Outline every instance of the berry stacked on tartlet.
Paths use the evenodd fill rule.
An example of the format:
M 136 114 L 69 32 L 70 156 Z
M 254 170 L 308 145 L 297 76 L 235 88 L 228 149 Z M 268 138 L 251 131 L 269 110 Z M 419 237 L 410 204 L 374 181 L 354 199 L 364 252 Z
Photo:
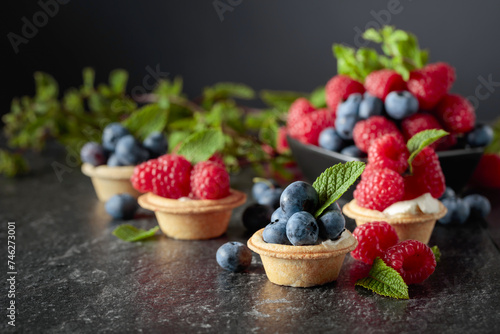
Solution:
M 256 232 L 248 241 L 248 247 L 260 255 L 268 278 L 272 282 L 276 284 L 297 287 L 307 287 L 324 284 L 336 280 L 339 274 L 345 255 L 356 247 L 357 243 L 349 231 L 345 230 L 345 219 L 336 201 L 360 175 L 364 168 L 364 162 L 349 162 L 343 165 L 339 164 L 328 169 L 311 185 L 302 181 L 298 181 L 291 184 L 281 194 L 280 205 L 271 217 L 271 222 L 263 229 Z

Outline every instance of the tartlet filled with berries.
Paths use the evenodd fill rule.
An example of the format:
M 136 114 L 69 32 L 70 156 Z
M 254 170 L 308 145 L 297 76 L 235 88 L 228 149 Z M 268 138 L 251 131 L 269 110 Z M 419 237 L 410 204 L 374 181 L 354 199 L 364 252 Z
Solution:
M 437 156 L 433 148 L 428 145 L 447 134 L 443 131 L 426 130 L 411 138 L 407 143 L 399 136 L 392 134 L 388 134 L 369 142 L 368 155 L 368 163 L 354 192 L 354 199 L 343 207 L 343 212 L 349 217 L 355 219 L 358 226 L 373 221 L 385 221 L 392 225 L 396 231 L 400 240 L 414 239 L 428 244 L 436 221 L 444 216 L 447 211 L 446 207 L 438 200 L 443 194 L 446 188 L 444 176 Z
M 217 154 L 206 161 L 199 162 L 193 165 L 182 155 L 174 154 L 167 154 L 136 166 L 131 181 L 134 188 L 141 192 L 146 193 L 138 198 L 138 202 L 141 207 L 154 211 L 161 230 L 166 235 L 175 239 L 190 240 L 200 240 L 218 237 L 226 232 L 233 209 L 245 203 L 247 197 L 244 193 L 230 188 L 229 175 L 223 162 Z
M 312 185 L 302 181 L 297 181 L 289 185 L 282 193 L 280 199 L 280 205 L 271 217 L 271 221 L 265 228 L 258 231 L 248 240 L 248 247 L 260 255 L 268 279 L 275 284 L 296 287 L 308 287 L 321 285 L 337 280 L 346 254 L 355 249 L 357 244 L 356 240 L 349 231 L 345 229 L 345 219 L 339 206 L 336 201 L 358 177 L 364 168 L 364 162 L 349 162 L 344 165 L 340 164 L 333 166 L 320 175 Z

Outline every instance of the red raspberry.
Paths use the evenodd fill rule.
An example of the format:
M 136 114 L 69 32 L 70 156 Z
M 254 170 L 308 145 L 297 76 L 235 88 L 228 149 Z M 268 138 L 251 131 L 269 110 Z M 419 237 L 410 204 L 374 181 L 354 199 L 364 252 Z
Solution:
M 309 144 L 318 145 L 318 141 L 319 135 L 323 129 L 329 127 L 333 127 L 335 122 L 335 117 L 334 113 L 326 109 L 320 109 L 304 116 L 298 121 L 288 125 L 288 133 L 293 137 L 304 143 Z
M 427 186 L 420 176 L 414 175 L 403 175 L 404 183 L 404 195 L 402 201 L 411 200 L 420 196 L 428 192 L 429 192 Z
M 153 193 L 159 196 L 175 199 L 188 196 L 190 192 L 190 176 L 192 167 L 188 160 L 187 160 L 182 156 L 174 154 L 166 154 L 158 158 L 158 164 L 156 170 L 156 175 L 153 175 L 152 181 Z
M 157 159 L 153 159 L 146 162 L 140 164 L 135 167 L 133 174 L 131 177 L 131 182 L 134 188 L 139 191 L 144 193 L 149 192 L 153 190 L 152 179 L 156 174 L 156 170 L 159 163 Z
M 380 170 L 376 173 L 373 173 L 359 182 L 354 192 L 354 197 L 357 201 L 358 205 L 365 208 L 375 210 L 382 211 L 392 204 L 401 200 L 404 194 L 404 184 L 403 177 L 395 171 L 385 168 Z
M 353 139 L 355 144 L 358 148 L 364 152 L 367 152 L 372 141 L 387 134 L 392 134 L 396 136 L 401 137 L 402 142 L 403 140 L 402 135 L 396 125 L 391 121 L 383 116 L 373 116 L 367 119 L 357 122 L 353 130 Z
M 381 168 L 378 167 L 368 163 L 369 164 L 366 164 L 365 168 L 362 174 L 361 175 L 361 180 L 367 179 L 371 175 L 374 173 L 378 173 L 378 172 Z
M 428 113 L 423 112 L 419 112 L 404 119 L 401 123 L 401 129 L 404 136 L 407 141 L 412 137 L 419 132 L 430 129 L 443 129 L 443 128 L 437 119 L 432 115 Z M 449 148 L 453 141 L 445 137 L 437 141 L 429 146 L 435 149 L 444 149 Z
M 413 172 L 414 177 L 407 181 L 408 185 L 404 184 L 407 188 L 405 198 L 407 198 L 410 193 L 417 194 L 421 192 L 419 196 L 428 191 L 435 198 L 441 197 L 446 188 L 445 179 L 438 157 L 434 150 L 430 147 L 426 147 L 416 156 L 412 162 Z M 415 188 L 421 189 L 417 192 Z M 414 186 L 418 183 L 418 187 Z
M 377 257 L 381 258 L 387 249 L 397 244 L 399 239 L 394 228 L 386 222 L 369 222 L 356 227 L 352 235 L 357 239 L 358 244 L 355 250 L 351 252 L 352 257 L 368 264 L 372 264 Z
M 471 131 L 474 127 L 476 117 L 474 108 L 466 98 L 455 94 L 448 94 L 440 101 L 435 110 L 435 114 L 446 130 L 456 134 L 462 134 Z
M 481 186 L 492 188 L 500 188 L 500 154 L 493 154 L 484 154 L 481 159 L 473 174 L 472 179 L 475 183 Z
M 359 82 L 345 75 L 337 75 L 330 79 L 327 83 L 325 87 L 326 97 L 326 102 L 329 109 L 336 113 L 337 107 L 339 104 L 348 98 L 348 96 L 354 93 L 359 93 L 363 94 L 365 90 L 364 86 Z
M 299 98 L 293 102 L 290 107 L 288 113 L 287 120 L 287 124 L 292 124 L 298 121 L 303 117 L 308 114 L 314 111 L 315 111 L 315 109 L 306 98 Z
M 442 62 L 439 62 L 435 63 L 429 64 L 425 66 L 425 70 L 429 72 L 434 72 L 438 73 L 439 77 L 440 75 L 446 83 L 447 89 L 447 91 L 449 91 L 453 84 L 456 78 L 455 69 L 450 65 L 446 63 Z
M 443 75 L 440 71 L 432 70 L 428 70 L 424 69 L 415 70 L 410 73 L 410 77 L 407 83 L 408 89 L 418 100 L 420 109 L 423 110 L 432 110 L 448 91 L 448 78 L 443 76 Z
M 224 168 L 226 168 L 223 158 L 222 154 L 221 154 L 218 152 L 216 153 L 210 157 L 208 161 L 211 161 L 219 165 Z
M 368 150 L 368 163 L 381 169 L 384 168 L 388 168 L 401 174 L 407 170 L 408 166 L 408 162 L 409 152 L 404 141 L 403 141 L 401 137 L 389 134 L 374 140 Z
M 229 175 L 225 168 L 211 161 L 204 161 L 195 165 L 191 174 L 191 186 L 192 192 L 195 198 L 204 199 L 219 199 L 228 196 L 230 191 L 230 180 Z
M 365 80 L 365 86 L 367 91 L 372 95 L 384 100 L 389 93 L 393 91 L 397 91 L 406 90 L 406 84 L 401 75 L 394 70 L 386 69 L 381 69 L 383 70 L 373 71 L 367 76 Z
M 289 151 L 289 147 L 286 136 L 286 128 L 281 126 L 278 130 L 276 141 L 276 148 L 277 152 L 281 154 L 285 153 Z
M 421 283 L 426 279 L 434 272 L 436 265 L 435 257 L 432 251 L 428 246 L 421 242 L 416 240 L 405 240 L 387 249 L 382 259 L 386 264 L 396 270 L 402 277 L 406 284 L 412 284 Z

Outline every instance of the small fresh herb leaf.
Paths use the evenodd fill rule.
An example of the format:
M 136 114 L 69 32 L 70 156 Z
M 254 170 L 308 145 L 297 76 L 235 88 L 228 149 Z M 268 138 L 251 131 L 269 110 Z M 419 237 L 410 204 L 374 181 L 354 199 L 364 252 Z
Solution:
M 339 199 L 342 195 L 356 180 L 361 174 L 365 168 L 365 163 L 358 161 L 351 161 L 344 164 L 340 163 L 333 166 L 327 169 L 317 178 L 313 184 L 314 189 L 318 192 L 320 208 L 315 213 L 315 217 L 319 217 L 324 210 L 334 202 Z
M 129 242 L 134 242 L 146 239 L 152 237 L 160 228 L 157 226 L 149 230 L 145 230 L 136 228 L 136 227 L 129 224 L 124 224 L 117 227 L 117 228 L 111 233 L 122 240 Z
M 408 159 L 408 163 L 410 167 L 410 173 L 412 173 L 412 162 L 417 155 L 427 146 L 433 143 L 437 140 L 449 134 L 449 133 L 443 130 L 439 129 L 431 129 L 429 130 L 425 130 L 418 133 L 408 140 L 407 147 L 410 153 L 410 157 Z
M 128 79 L 128 72 L 124 70 L 120 69 L 116 69 L 110 72 L 109 81 L 110 86 L 114 93 L 121 93 L 125 92 Z
M 212 129 L 207 129 L 190 135 L 181 145 L 177 153 L 184 156 L 189 161 L 193 164 L 209 159 L 214 153 L 223 149 L 224 147 L 224 135 L 220 130 Z
M 431 248 L 431 249 L 434 254 L 436 262 L 437 264 L 440 261 L 441 257 L 441 253 L 437 245 L 436 245 L 432 247 Z
M 9 177 L 12 177 L 23 173 L 27 171 L 28 167 L 26 162 L 22 156 L 18 154 L 12 153 L 2 149 L 0 149 L 0 174 L 4 174 Z
M 287 111 L 292 103 L 297 99 L 301 97 L 307 97 L 306 93 L 287 91 L 262 90 L 260 93 L 260 97 L 265 104 L 271 107 L 277 108 L 278 110 Z
M 325 108 L 326 106 L 326 99 L 325 86 L 320 86 L 315 89 L 310 95 L 309 99 L 312 105 L 317 108 Z
M 168 120 L 168 111 L 162 109 L 156 104 L 150 104 L 143 107 L 135 112 L 128 118 L 121 123 L 136 136 L 142 140 L 146 138 L 150 133 L 155 132 L 161 132 L 164 130 Z
M 398 299 L 409 299 L 408 287 L 398 272 L 385 264 L 383 260 L 376 258 L 368 275 L 368 277 L 358 280 L 354 285 L 363 287 L 381 295 Z

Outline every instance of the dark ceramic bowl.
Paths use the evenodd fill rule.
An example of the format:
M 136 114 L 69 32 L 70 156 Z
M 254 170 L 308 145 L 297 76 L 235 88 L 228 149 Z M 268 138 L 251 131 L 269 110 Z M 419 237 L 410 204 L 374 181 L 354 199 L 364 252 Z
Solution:
M 295 139 L 288 136 L 287 139 L 293 155 L 304 176 L 309 182 L 313 182 L 324 170 L 338 163 L 343 163 L 349 161 L 366 161 L 366 159 L 360 159 L 327 150 L 317 146 L 304 144 Z M 468 148 L 437 152 L 446 181 L 446 185 L 458 192 L 464 188 L 483 154 L 484 148 Z M 352 198 L 352 193 L 355 188 L 355 184 L 344 194 L 343 199 L 348 200 Z

